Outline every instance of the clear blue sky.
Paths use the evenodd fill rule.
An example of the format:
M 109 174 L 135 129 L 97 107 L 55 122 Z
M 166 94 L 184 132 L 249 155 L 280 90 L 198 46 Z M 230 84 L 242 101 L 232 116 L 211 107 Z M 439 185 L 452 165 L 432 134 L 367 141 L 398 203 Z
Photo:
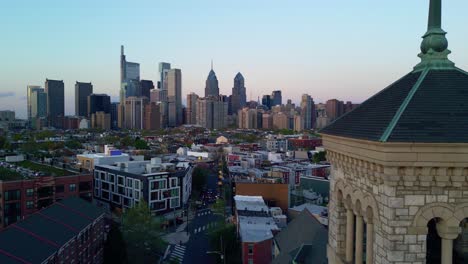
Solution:
M 290 99 L 297 102 L 303 93 L 309 93 L 318 103 L 333 98 L 361 102 L 411 70 L 418 61 L 419 46 L 426 27 L 429 0 L 398 0 L 386 1 L 366 0 L 304 1 L 250 0 L 227 1 L 213 0 L 147 1 L 93 0 L 67 1 L 32 0 L 28 1 L 2 1 L 0 12 L 0 55 L 0 109 L 14 109 L 19 117 L 25 117 L 26 101 L 26 85 L 31 84 L 44 85 L 45 78 L 65 80 L 66 114 L 74 114 L 74 81 L 93 81 L 95 92 L 107 93 L 116 98 L 119 90 L 119 61 L 120 45 L 124 43 L 128 60 L 141 63 L 141 78 L 157 81 L 157 62 L 166 61 L 183 71 L 183 99 L 188 92 L 203 94 L 204 83 L 210 68 L 210 60 L 214 59 L 214 67 L 220 82 L 220 93 L 230 94 L 235 74 L 239 71 L 245 76 L 248 98 L 254 99 L 275 89 L 283 90 L 283 100 Z M 443 27 L 448 32 L 449 48 L 453 52 L 450 58 L 461 68 L 468 69 L 468 16 L 468 0 L 444 0 Z

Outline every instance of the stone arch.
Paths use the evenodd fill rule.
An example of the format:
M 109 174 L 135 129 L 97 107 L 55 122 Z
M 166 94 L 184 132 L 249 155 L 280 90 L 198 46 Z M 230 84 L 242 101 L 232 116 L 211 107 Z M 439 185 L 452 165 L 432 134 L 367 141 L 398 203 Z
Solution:
M 365 195 L 363 202 L 363 205 L 366 210 L 371 210 L 370 214 L 372 217 L 372 221 L 374 224 L 378 224 L 380 223 L 379 219 L 379 215 L 378 206 L 376 199 L 371 195 L 367 194 L 369 195 Z M 366 216 L 370 216 L 369 215 L 366 211 Z
M 438 218 L 448 223 L 452 224 L 458 220 L 454 217 L 455 209 L 451 205 L 444 203 L 432 203 L 424 206 L 419 209 L 415 216 L 413 220 L 412 226 L 418 229 L 418 234 L 427 234 L 427 225 L 429 221 L 435 218 Z M 463 218 L 455 225 L 458 226 L 458 224 Z

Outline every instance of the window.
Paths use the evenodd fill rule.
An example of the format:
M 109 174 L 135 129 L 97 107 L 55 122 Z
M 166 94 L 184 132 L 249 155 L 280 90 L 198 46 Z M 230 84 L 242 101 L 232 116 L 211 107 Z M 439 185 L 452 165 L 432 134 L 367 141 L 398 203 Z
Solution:
M 171 178 L 170 181 L 170 187 L 174 187 L 178 186 L 178 178 Z
M 140 190 L 140 181 L 139 180 L 135 180 L 135 184 L 134 188 L 138 190 L 139 188 Z
M 116 182 L 115 181 L 115 175 L 113 174 L 109 174 L 109 181 L 112 183 Z
M 151 182 L 151 189 L 154 190 L 162 189 L 166 189 L 166 180 L 157 180 L 159 181 L 155 181 Z
M 5 201 L 15 200 L 19 200 L 21 199 L 20 190 L 9 190 L 11 191 L 7 191 L 4 193 L 4 197 Z
M 64 192 L 64 185 L 57 185 L 55 188 L 56 193 L 60 193 Z
M 179 189 L 171 189 L 170 192 L 170 196 L 173 197 L 178 197 L 179 195 Z
M 128 187 L 132 187 L 133 185 L 133 180 L 129 178 L 128 180 L 127 178 L 127 185 Z
M 69 191 L 72 192 L 76 191 L 76 184 L 70 184 L 69 187 Z
M 248 253 L 249 255 L 253 255 L 253 253 L 254 245 L 252 244 L 248 244 Z
M 28 209 L 32 209 L 34 206 L 34 202 L 32 201 L 26 201 L 26 208 Z
M 26 192 L 26 196 L 28 197 L 32 197 L 34 193 L 34 189 L 27 189 Z
M 175 208 L 179 207 L 179 198 L 173 198 L 175 199 L 171 199 L 170 202 L 170 208 Z
M 124 177 L 122 176 L 118 176 L 118 180 L 117 178 L 118 182 L 119 185 L 124 185 Z
M 160 200 L 159 191 L 155 191 L 157 192 L 151 192 L 150 196 L 151 198 L 151 200 Z

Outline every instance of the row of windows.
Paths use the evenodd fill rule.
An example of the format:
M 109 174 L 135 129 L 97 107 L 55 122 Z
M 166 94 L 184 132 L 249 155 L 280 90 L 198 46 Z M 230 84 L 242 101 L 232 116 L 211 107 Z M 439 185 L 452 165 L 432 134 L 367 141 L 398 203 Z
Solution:
M 18 188 L 17 190 L 13 190 L 5 191 L 4 194 L 5 201 L 20 200 L 21 198 L 21 192 Z M 63 185 L 58 185 L 54 188 L 56 193 L 61 193 L 65 191 L 65 186 Z M 77 185 L 73 183 L 74 184 L 69 184 L 68 189 L 71 193 L 77 191 Z M 34 196 L 34 189 L 30 188 L 29 188 L 27 189 L 26 190 L 26 197 L 30 197 Z M 87 182 L 88 183 L 83 182 L 84 185 L 89 184 L 91 183 Z

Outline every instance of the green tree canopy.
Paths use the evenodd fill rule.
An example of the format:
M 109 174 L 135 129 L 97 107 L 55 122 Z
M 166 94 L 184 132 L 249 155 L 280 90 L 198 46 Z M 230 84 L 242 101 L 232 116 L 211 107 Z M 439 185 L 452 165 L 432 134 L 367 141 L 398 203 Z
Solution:
M 208 170 L 198 166 L 193 170 L 192 177 L 192 189 L 197 192 L 199 193 L 205 185 L 207 181 L 208 174 Z
M 314 163 L 318 163 L 322 161 L 326 161 L 326 153 L 325 151 L 321 151 L 319 152 L 314 154 L 312 159 Z
M 240 243 L 237 238 L 235 225 L 231 224 L 220 224 L 219 227 L 210 232 L 209 236 L 211 247 L 213 251 L 217 251 L 223 254 L 226 261 L 225 263 L 239 264 L 242 263 Z M 218 259 L 218 263 L 223 263 L 219 257 Z
M 137 139 L 136 138 L 134 145 L 136 149 L 140 150 L 149 149 L 149 148 L 146 141 L 145 140 Z
M 127 248 L 129 263 L 155 263 L 159 256 L 163 254 L 166 247 L 166 243 L 162 238 L 161 220 L 153 217 L 147 203 L 142 200 L 140 202 L 123 214 L 122 221 L 122 232 Z

